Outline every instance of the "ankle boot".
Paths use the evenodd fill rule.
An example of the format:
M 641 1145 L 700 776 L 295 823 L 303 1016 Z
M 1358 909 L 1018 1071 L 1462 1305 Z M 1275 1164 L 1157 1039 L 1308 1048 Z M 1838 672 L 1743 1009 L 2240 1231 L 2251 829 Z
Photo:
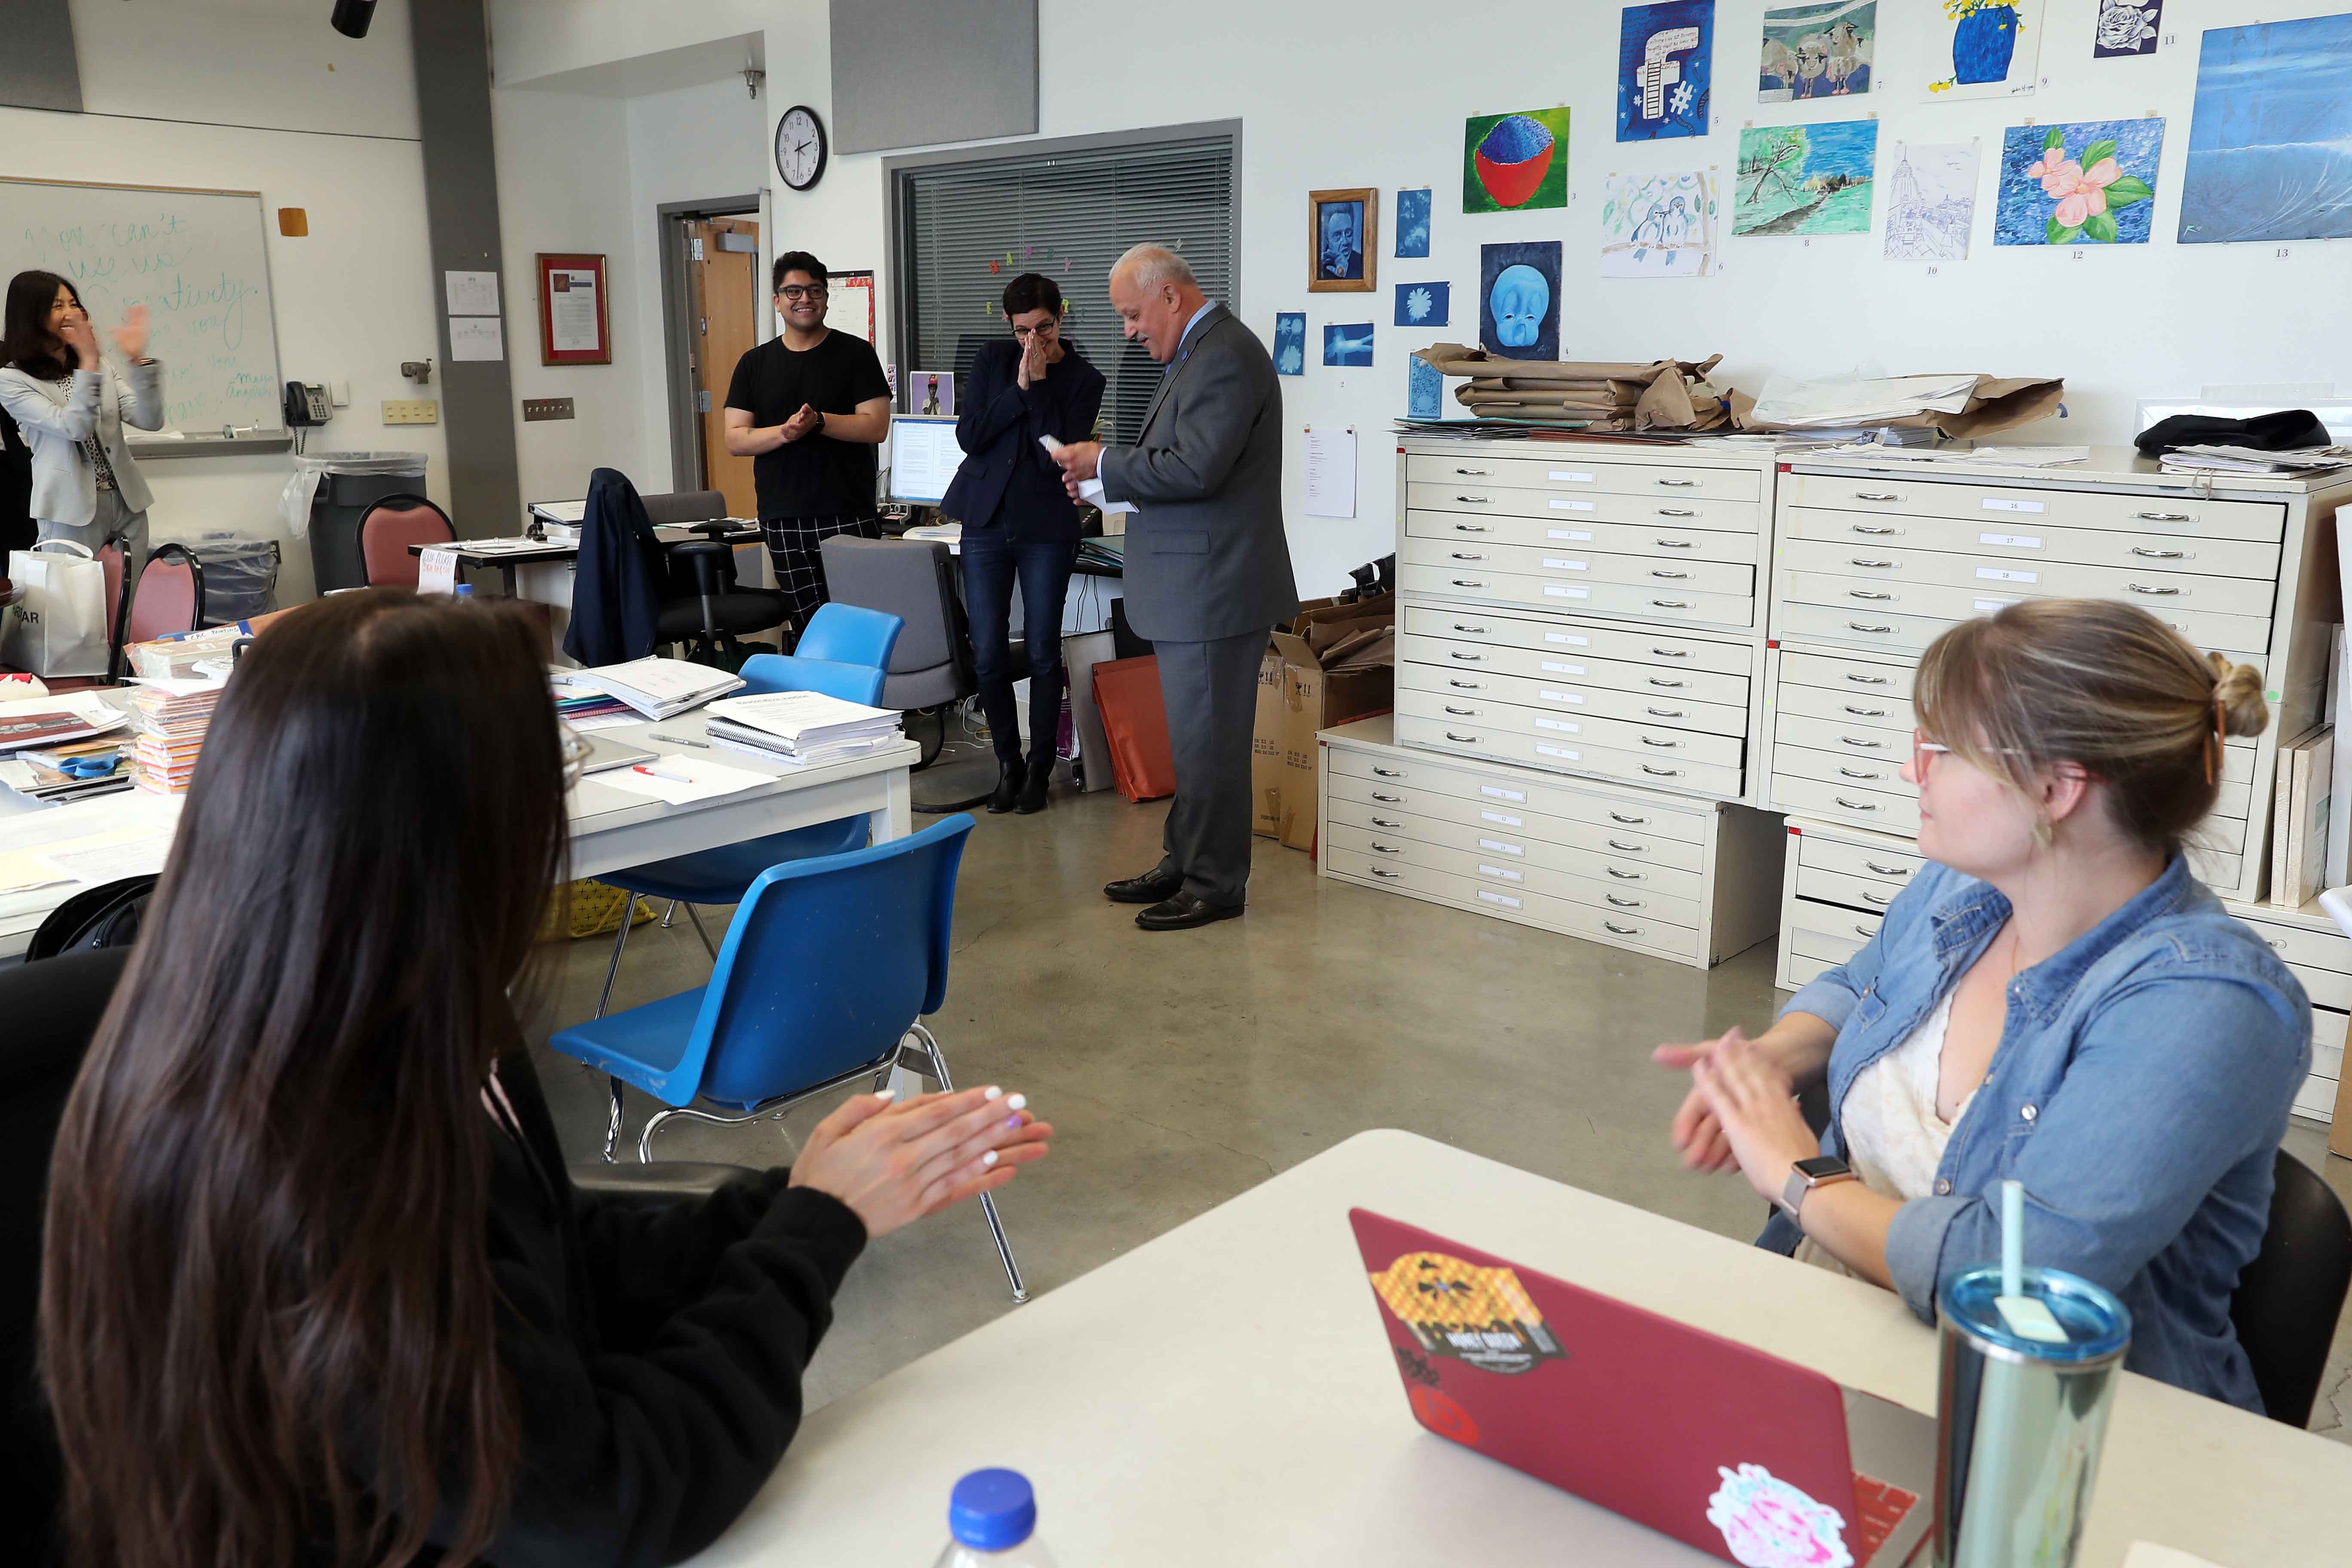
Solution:
M 992 814 L 1003 814 L 1013 810 L 1024 786 L 1024 769 L 1021 762 L 1000 760 L 1000 781 L 987 801 L 986 810 Z
M 1015 808 L 1020 815 L 1030 815 L 1045 810 L 1048 804 L 1048 791 L 1053 771 L 1053 757 L 1033 757 L 1028 760 L 1025 779 L 1020 789 Z

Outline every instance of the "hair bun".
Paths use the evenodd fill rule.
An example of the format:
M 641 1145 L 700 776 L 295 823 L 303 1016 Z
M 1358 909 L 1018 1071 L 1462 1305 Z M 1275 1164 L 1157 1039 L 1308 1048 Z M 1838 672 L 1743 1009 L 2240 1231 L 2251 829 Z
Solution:
M 2216 652 L 2208 656 L 2215 681 L 2214 696 L 2222 711 L 2225 734 L 2244 737 L 2259 735 L 2268 725 L 2270 714 L 2261 672 L 2251 665 L 2233 663 L 2227 656 Z

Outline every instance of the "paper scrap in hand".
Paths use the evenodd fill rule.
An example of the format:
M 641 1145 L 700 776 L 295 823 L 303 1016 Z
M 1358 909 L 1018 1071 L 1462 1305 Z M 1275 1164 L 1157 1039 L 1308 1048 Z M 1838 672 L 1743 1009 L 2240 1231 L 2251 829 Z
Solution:
M 1109 502 L 1099 477 L 1081 481 L 1078 487 L 1079 499 L 1095 506 L 1106 515 L 1132 512 L 1137 510 L 1132 502 Z M 1059 453 L 1066 445 L 1049 434 L 1039 437 L 1040 442 L 1049 453 Z
M 740 792 L 774 782 L 772 775 L 670 753 L 659 756 L 653 763 L 596 773 L 592 782 L 678 805 Z M 658 774 L 646 772 L 646 768 L 658 769 Z

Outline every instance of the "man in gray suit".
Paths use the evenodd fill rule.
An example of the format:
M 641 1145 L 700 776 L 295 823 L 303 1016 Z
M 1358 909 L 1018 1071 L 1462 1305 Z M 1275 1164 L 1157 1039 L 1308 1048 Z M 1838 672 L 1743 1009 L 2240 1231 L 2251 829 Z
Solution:
M 1155 645 L 1178 788 L 1164 829 L 1165 858 L 1153 871 L 1106 885 L 1113 901 L 1146 904 L 1136 923 L 1149 931 L 1185 930 L 1239 915 L 1244 909 L 1252 844 L 1251 761 L 1257 675 L 1272 626 L 1295 616 L 1298 604 L 1281 513 L 1281 395 L 1272 363 L 1258 339 L 1219 303 L 1206 299 L 1184 259 L 1159 246 L 1137 246 L 1113 267 L 1108 289 L 1128 339 L 1140 341 L 1166 370 L 1135 446 L 1074 443 L 1056 454 L 1072 493 L 1098 476 L 1107 500 L 1135 503 L 1126 536 L 1124 595 L 1131 625 Z

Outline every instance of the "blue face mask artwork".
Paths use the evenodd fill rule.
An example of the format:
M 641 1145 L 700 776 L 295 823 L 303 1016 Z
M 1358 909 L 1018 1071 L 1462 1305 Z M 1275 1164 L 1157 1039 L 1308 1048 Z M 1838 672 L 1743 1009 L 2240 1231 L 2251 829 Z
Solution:
M 1533 268 L 1520 263 L 1505 268 L 1497 277 L 1489 298 L 1498 343 L 1505 347 L 1528 347 L 1536 343 L 1550 302 L 1550 286 L 1542 274 Z

